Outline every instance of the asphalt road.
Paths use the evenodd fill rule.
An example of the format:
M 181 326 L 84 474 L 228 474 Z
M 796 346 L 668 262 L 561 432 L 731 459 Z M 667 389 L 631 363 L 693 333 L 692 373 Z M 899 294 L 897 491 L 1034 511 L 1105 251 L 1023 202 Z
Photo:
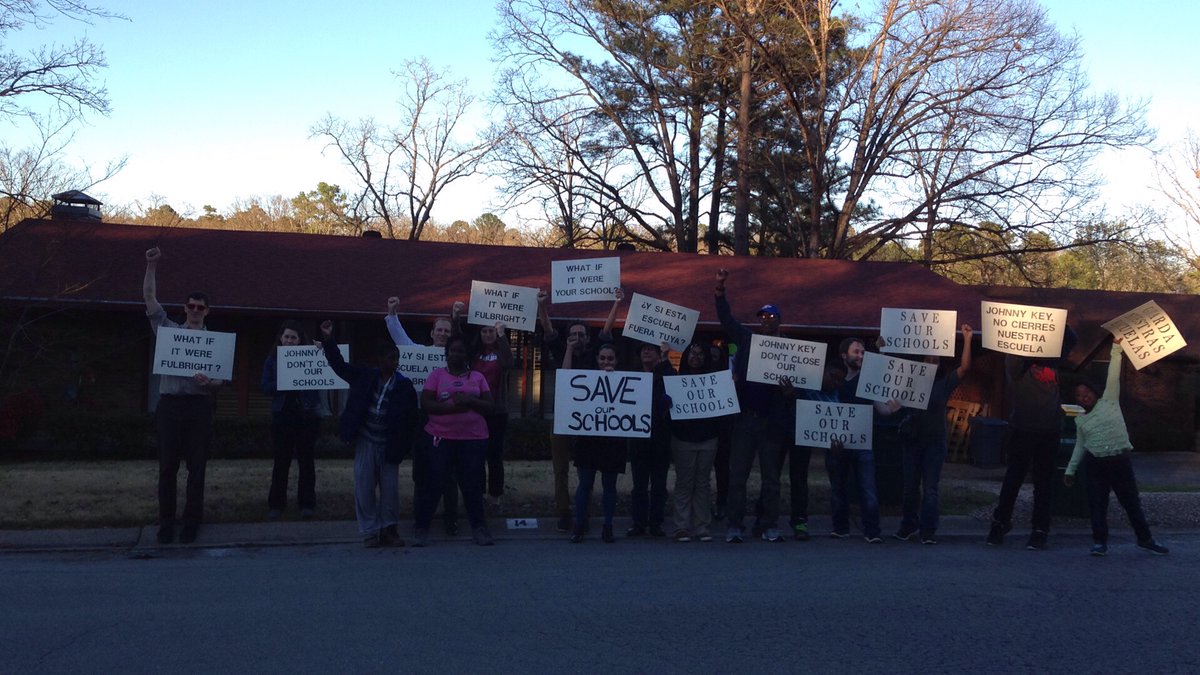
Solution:
M 1172 555 L 1157 558 L 1134 548 L 1131 534 L 1116 530 L 1108 558 L 1089 558 L 1087 537 L 1053 538 L 1051 551 L 1025 552 L 1018 536 L 997 550 L 961 538 L 932 547 L 894 542 L 872 547 L 858 539 L 734 545 L 621 540 L 609 546 L 593 538 L 578 546 L 558 540 L 502 540 L 492 549 L 445 541 L 425 549 L 365 550 L 355 545 L 183 549 L 146 552 L 19 553 L 0 556 L 0 673 L 159 672 L 552 672 L 924 672 L 1200 672 L 1196 598 L 1200 597 L 1200 534 L 1162 538 Z

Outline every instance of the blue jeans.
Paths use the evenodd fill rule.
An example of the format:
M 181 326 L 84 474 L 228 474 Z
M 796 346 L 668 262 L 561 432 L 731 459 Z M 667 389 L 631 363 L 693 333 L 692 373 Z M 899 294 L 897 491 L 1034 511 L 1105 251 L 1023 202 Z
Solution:
M 846 449 L 838 451 L 830 449 L 826 451 L 826 466 L 831 485 L 831 504 L 834 532 L 849 534 L 849 513 L 848 484 L 851 476 L 857 474 L 859 495 L 862 514 L 862 524 L 863 532 L 866 537 L 878 537 L 880 533 L 880 512 L 875 481 L 875 464 L 873 451 L 869 449 Z
M 940 476 L 948 450 L 946 442 L 942 440 L 931 442 L 918 440 L 904 445 L 902 452 L 903 482 L 903 514 L 900 530 L 904 532 L 920 531 L 931 534 L 936 531 L 939 523 L 939 490 Z
M 579 481 L 575 498 L 575 524 L 577 529 L 583 529 L 585 522 L 597 472 L 595 469 L 578 466 L 577 469 Z M 615 471 L 601 472 L 601 480 L 603 493 L 602 502 L 604 524 L 611 526 L 615 515 L 617 496 L 617 482 L 619 473 Z

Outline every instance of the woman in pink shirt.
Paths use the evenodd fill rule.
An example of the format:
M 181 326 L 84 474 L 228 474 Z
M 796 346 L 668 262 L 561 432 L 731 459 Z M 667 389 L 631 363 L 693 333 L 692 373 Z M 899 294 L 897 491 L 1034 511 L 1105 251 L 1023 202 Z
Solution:
M 484 461 L 487 447 L 488 431 L 485 415 L 493 411 L 494 405 L 488 383 L 482 374 L 471 369 L 466 341 L 462 336 L 452 336 L 446 344 L 446 367 L 433 370 L 425 382 L 421 397 L 421 407 L 428 415 L 424 442 L 419 451 L 425 454 L 430 485 L 443 485 L 448 471 L 455 472 L 476 543 L 485 547 L 494 543 L 486 525 L 483 502 Z M 439 495 L 435 493 L 416 504 L 414 546 L 425 546 L 428 541 L 428 530 Z

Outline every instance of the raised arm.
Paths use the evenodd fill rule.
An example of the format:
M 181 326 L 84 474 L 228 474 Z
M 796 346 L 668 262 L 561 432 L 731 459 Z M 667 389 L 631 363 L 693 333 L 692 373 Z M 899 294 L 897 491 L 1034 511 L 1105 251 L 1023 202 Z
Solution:
M 145 252 L 146 267 L 143 284 L 143 297 L 146 305 L 147 315 L 157 314 L 163 310 L 156 296 L 156 268 L 163 255 L 158 247 L 153 247 Z
M 963 339 L 963 350 L 959 366 L 955 372 L 960 381 L 970 369 L 972 356 L 971 342 L 973 333 L 972 327 L 968 324 L 964 323 L 961 328 L 961 332 Z
M 615 298 L 605 323 L 598 337 L 603 340 L 606 336 L 611 342 L 613 334 L 613 327 L 615 323 L 616 315 L 619 307 L 624 298 L 623 289 L 617 288 L 615 292 Z
M 725 291 L 725 285 L 729 274 L 727 269 L 722 268 L 717 271 L 717 284 L 714 290 L 716 311 L 720 322 L 724 328 L 729 338 L 739 344 L 745 341 L 750 331 L 734 318 Z
M 557 337 L 557 333 L 550 319 L 547 306 L 548 302 L 548 294 L 539 288 L 537 295 L 538 305 L 538 318 L 543 330 L 543 337 L 547 340 L 551 340 Z
M 355 368 L 346 363 L 342 356 L 334 338 L 332 321 L 326 320 L 320 326 L 321 344 L 326 360 L 330 367 L 339 377 L 348 382 L 352 382 L 355 378 Z
M 388 312 L 384 319 L 389 333 L 394 343 L 398 346 L 410 346 L 416 344 L 408 335 L 398 319 L 397 312 L 400 301 L 398 297 L 394 296 L 388 298 L 387 302 Z
M 495 347 L 497 356 L 497 360 L 501 368 L 506 370 L 512 367 L 514 361 L 510 345 L 506 337 L 506 328 L 504 322 L 496 322 L 495 327 L 497 337 Z
M 1121 366 L 1122 362 L 1123 352 L 1121 345 L 1122 338 L 1116 337 L 1113 342 L 1110 353 L 1110 361 L 1107 373 L 1106 384 L 1103 398 L 1111 400 L 1119 403 Z
M 566 347 L 562 361 L 562 368 L 568 370 L 574 367 L 573 361 L 574 359 L 575 346 L 578 342 L 578 337 L 574 335 L 568 335 Z

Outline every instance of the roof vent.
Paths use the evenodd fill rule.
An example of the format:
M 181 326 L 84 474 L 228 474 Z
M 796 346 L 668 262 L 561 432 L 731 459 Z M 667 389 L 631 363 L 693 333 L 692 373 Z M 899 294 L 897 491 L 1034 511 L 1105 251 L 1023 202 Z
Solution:
M 78 190 L 71 190 L 52 195 L 54 201 L 51 208 L 52 220 L 80 219 L 102 221 L 100 208 L 102 203 L 94 198 Z

